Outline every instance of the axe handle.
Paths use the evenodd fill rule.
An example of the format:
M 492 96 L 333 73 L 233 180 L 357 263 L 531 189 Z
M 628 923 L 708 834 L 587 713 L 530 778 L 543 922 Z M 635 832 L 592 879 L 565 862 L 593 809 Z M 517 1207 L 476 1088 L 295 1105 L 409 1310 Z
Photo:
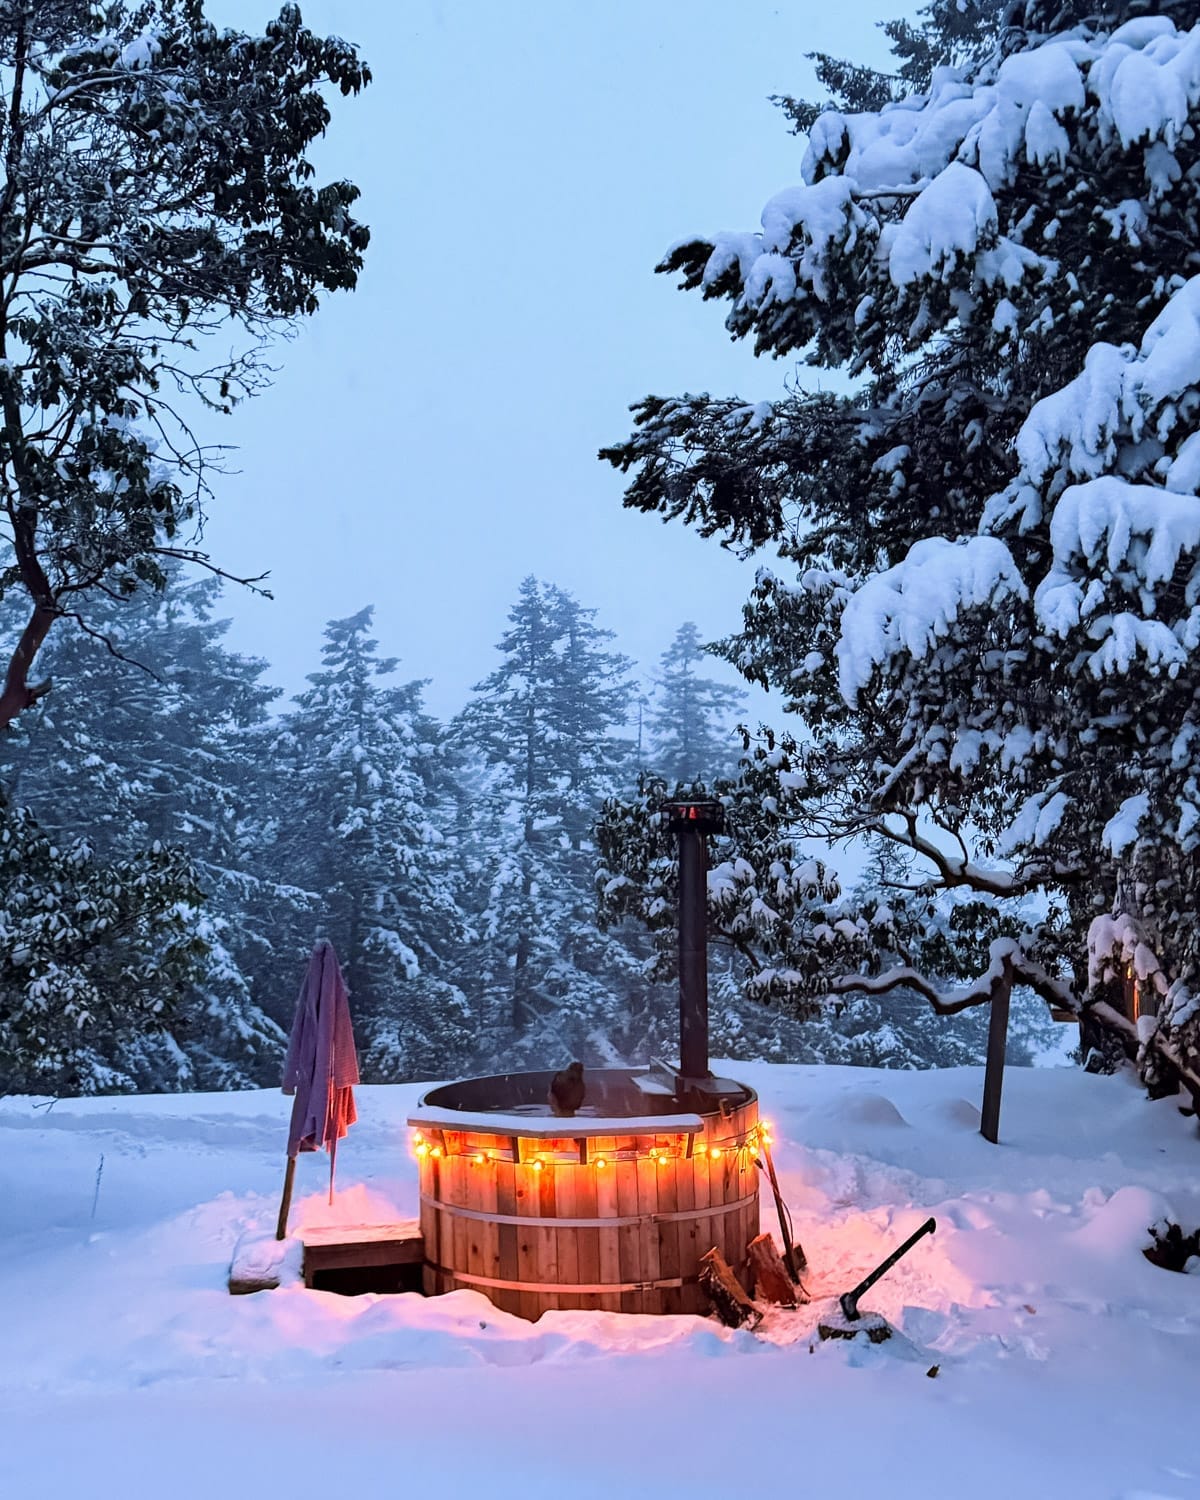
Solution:
M 936 1230 L 936 1220 L 931 1216 L 907 1239 L 854 1288 L 839 1299 L 842 1311 L 848 1321 L 857 1321 L 860 1316 L 857 1305 L 859 1298 L 867 1291 L 901 1258 L 925 1235 Z

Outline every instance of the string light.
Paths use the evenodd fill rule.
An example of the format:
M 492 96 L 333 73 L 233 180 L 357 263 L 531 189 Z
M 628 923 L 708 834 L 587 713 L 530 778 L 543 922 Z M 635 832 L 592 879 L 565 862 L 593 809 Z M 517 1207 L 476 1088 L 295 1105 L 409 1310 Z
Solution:
M 585 1152 L 578 1154 L 554 1148 L 540 1156 L 522 1158 L 502 1149 L 483 1151 L 462 1141 L 462 1149 L 452 1149 L 454 1136 L 465 1136 L 468 1132 L 437 1131 L 441 1144 L 434 1144 L 420 1131 L 414 1131 L 412 1138 L 414 1154 L 419 1158 L 457 1158 L 468 1160 L 475 1166 L 494 1164 L 515 1164 L 542 1173 L 547 1163 L 555 1167 L 591 1165 L 599 1170 L 607 1168 L 613 1161 L 626 1163 L 649 1160 L 662 1167 L 675 1160 L 686 1163 L 691 1157 L 717 1162 L 730 1153 L 737 1157 L 739 1169 L 755 1165 L 757 1156 L 770 1145 L 771 1135 L 767 1122 L 759 1121 L 740 1137 L 731 1137 L 709 1144 L 702 1140 L 688 1139 L 675 1132 L 672 1146 L 656 1145 L 640 1151 L 635 1143 L 623 1147 L 619 1142 L 614 1156 L 597 1156 L 588 1161 Z M 563 1141 L 570 1139 L 564 1131 Z

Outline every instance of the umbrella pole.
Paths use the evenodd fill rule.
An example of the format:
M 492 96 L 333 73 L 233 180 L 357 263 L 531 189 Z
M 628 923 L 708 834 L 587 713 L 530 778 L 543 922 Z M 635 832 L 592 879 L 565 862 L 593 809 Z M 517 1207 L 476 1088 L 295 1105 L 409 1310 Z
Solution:
M 287 1223 L 290 1210 L 296 1164 L 296 1159 L 293 1155 L 288 1157 L 276 1234 L 276 1240 L 285 1240 L 287 1233 Z

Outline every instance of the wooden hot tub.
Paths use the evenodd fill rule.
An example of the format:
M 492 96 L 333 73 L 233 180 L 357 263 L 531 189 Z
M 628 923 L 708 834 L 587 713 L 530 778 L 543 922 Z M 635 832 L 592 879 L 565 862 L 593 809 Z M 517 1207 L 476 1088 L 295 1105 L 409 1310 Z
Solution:
M 500 1308 L 532 1320 L 548 1309 L 586 1309 L 654 1313 L 705 1312 L 697 1282 L 700 1257 L 715 1245 L 735 1270 L 742 1269 L 749 1241 L 758 1234 L 758 1101 L 753 1089 L 715 1078 L 679 1097 L 662 1077 L 639 1070 L 588 1070 L 585 1108 L 569 1120 L 552 1117 L 545 1100 L 552 1073 L 539 1072 L 466 1079 L 430 1090 L 410 1118 L 419 1165 L 420 1219 L 425 1248 L 424 1289 L 429 1296 L 461 1288 L 479 1290 Z

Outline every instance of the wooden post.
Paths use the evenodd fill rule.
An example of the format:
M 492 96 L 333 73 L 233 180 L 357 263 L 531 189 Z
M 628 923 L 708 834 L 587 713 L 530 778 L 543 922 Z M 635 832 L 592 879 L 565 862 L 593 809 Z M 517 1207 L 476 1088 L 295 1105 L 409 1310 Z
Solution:
M 287 1223 L 290 1210 L 296 1164 L 296 1157 L 289 1157 L 288 1159 L 275 1239 L 280 1240 L 285 1239 L 287 1234 Z
M 1011 966 L 1005 962 L 1005 982 L 997 986 L 990 1004 L 990 1011 L 980 1132 L 990 1143 L 998 1144 L 998 1135 L 1003 1077 L 1012 983 Z

